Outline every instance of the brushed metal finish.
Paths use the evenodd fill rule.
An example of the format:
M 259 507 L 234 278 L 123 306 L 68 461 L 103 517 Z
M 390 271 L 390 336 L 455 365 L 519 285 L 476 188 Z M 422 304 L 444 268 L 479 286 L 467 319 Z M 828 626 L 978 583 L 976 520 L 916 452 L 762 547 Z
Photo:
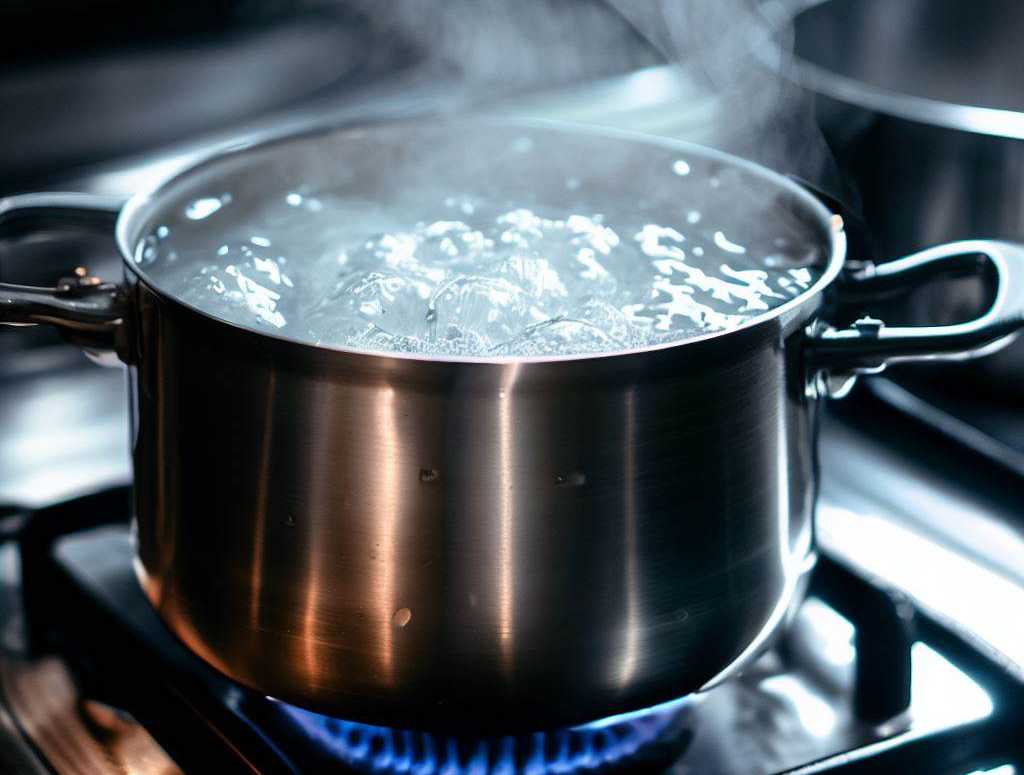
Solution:
M 160 296 L 139 281 L 136 286 L 142 359 L 131 371 L 140 575 L 146 592 L 169 626 L 199 655 L 244 685 L 337 715 L 416 728 L 492 725 L 508 729 L 570 723 L 653 703 L 699 689 L 775 628 L 809 565 L 814 481 L 812 402 L 806 398 L 797 340 L 818 299 L 808 299 L 803 315 L 695 346 L 572 363 L 443 363 L 318 350 L 218 324 Z

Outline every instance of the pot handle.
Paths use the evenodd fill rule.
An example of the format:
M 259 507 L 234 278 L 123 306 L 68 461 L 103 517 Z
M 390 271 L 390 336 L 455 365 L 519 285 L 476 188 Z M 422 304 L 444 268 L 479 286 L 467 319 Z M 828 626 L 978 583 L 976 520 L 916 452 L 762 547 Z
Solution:
M 968 322 L 943 326 L 891 327 L 874 318 L 862 318 L 846 329 L 840 330 L 820 321 L 811 326 L 808 341 L 810 360 L 819 387 L 832 397 L 840 397 L 848 392 L 858 374 L 881 372 L 890 363 L 935 360 L 964 360 L 994 352 L 1009 343 L 1024 325 L 1024 245 L 996 240 L 970 240 L 939 245 L 903 258 L 878 264 L 865 264 L 843 278 L 839 291 L 841 304 L 843 295 L 869 297 L 915 285 L 940 273 L 987 270 L 994 283 L 994 302 L 984 314 Z
M 81 346 L 92 355 L 122 350 L 124 321 L 128 310 L 127 297 L 123 287 L 91 276 L 84 267 L 77 267 L 69 276 L 59 280 L 55 287 L 40 287 L 0 283 L 0 324 L 15 326 L 53 324 L 71 341 Z M 111 234 L 123 201 L 115 198 L 73 193 L 39 193 L 19 195 L 0 199 L 0 239 L 29 234 L 43 229 L 64 226 L 88 227 Z

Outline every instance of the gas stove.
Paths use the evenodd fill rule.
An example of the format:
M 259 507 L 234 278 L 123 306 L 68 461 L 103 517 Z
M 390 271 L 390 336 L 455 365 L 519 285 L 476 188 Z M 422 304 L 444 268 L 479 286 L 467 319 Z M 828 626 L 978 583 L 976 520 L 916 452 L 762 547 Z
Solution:
M 806 599 L 776 643 L 740 675 L 700 695 L 567 729 L 484 737 L 455 732 L 384 728 L 323 716 L 255 694 L 227 680 L 184 648 L 163 626 L 138 587 L 132 565 L 127 409 L 121 372 L 96 368 L 44 331 L 0 336 L 0 770 L 29 773 L 393 773 L 459 775 L 633 772 L 688 774 L 873 772 L 1014 775 L 1024 774 L 1024 563 L 1024 495 L 1017 460 L 985 436 L 946 422 L 895 383 L 876 380 L 828 409 L 820 438 L 822 485 L 817 517 L 818 558 Z M 389 80 L 366 78 L 280 111 L 122 160 L 44 177 L 42 186 L 123 196 L 152 178 L 183 166 L 226 137 L 317 120 L 351 121 L 469 105 L 482 97 L 389 65 Z M 730 115 L 729 101 L 705 93 L 678 69 L 655 66 L 567 91 L 525 95 L 492 108 L 505 113 L 606 123 L 717 144 Z M 41 282 L 49 268 L 65 272 L 69 254 L 95 271 L 118 271 L 109 245 L 82 242 L 79 235 L 55 235 L 28 245 L 1 246 L 34 265 L 26 281 Z M 1003 432 L 1019 418 L 989 423 Z

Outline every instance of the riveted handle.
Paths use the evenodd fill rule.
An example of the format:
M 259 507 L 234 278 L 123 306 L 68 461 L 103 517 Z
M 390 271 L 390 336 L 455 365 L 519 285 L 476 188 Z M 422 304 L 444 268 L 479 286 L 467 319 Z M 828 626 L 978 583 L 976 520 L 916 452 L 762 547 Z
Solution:
M 84 267 L 69 267 L 68 275 L 51 288 L 0 283 L 0 325 L 18 325 L 53 324 L 70 340 L 93 353 L 116 350 L 127 310 L 126 295 L 121 286 L 92 277 Z M 23 194 L 0 200 L 0 239 L 21 236 L 45 229 L 84 226 L 112 234 L 122 201 L 105 197 L 70 193 Z
M 846 329 L 837 329 L 819 321 L 810 329 L 808 345 L 812 368 L 828 383 L 827 391 L 834 396 L 845 394 L 857 374 L 881 372 L 889 363 L 937 360 L 964 360 L 993 352 L 1009 343 L 1024 324 L 1024 246 L 1011 242 L 988 240 L 970 240 L 940 245 L 894 261 L 865 265 L 846 277 L 840 293 L 871 297 L 934 278 L 938 273 L 974 271 L 987 273 L 994 285 L 992 305 L 983 315 L 968 322 L 943 326 L 891 327 L 874 318 L 862 318 Z

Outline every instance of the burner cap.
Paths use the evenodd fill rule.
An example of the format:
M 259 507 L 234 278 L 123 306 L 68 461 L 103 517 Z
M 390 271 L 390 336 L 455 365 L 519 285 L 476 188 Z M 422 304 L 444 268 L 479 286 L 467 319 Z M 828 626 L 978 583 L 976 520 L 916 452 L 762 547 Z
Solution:
M 683 724 L 686 709 L 695 701 L 690 697 L 657 706 L 562 730 L 517 735 L 476 738 L 387 728 L 333 718 L 282 703 L 278 705 L 295 726 L 327 755 L 360 772 L 399 775 L 570 775 L 577 772 L 604 773 L 627 767 L 632 771 L 642 764 L 663 764 L 680 753 L 689 741 L 690 733 Z

